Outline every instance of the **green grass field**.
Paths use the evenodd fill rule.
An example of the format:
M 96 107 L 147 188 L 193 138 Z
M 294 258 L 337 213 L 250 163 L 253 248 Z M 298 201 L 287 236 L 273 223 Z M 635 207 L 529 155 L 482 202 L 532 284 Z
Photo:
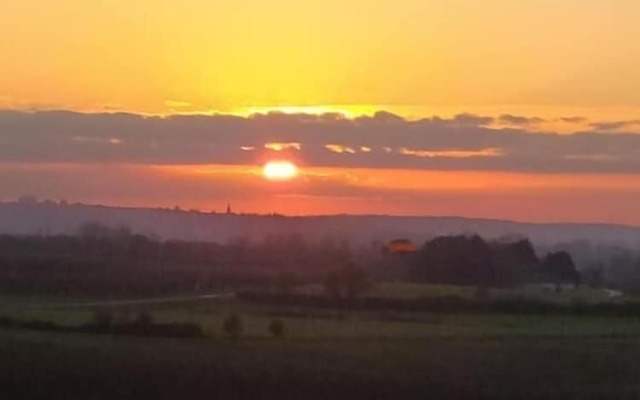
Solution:
M 450 285 L 428 284 L 402 283 L 386 283 L 382 282 L 372 285 L 370 290 L 366 292 L 366 295 L 377 297 L 389 298 L 410 299 L 429 297 L 458 296 L 464 298 L 472 298 L 476 293 L 476 288 Z M 313 295 L 320 295 L 324 293 L 323 285 L 318 284 L 313 285 L 309 285 L 296 288 L 297 293 Z M 495 290 L 496 294 L 499 291 Z
M 548 302 L 569 304 L 573 302 L 580 302 L 590 304 L 596 303 L 617 302 L 635 300 L 628 296 L 624 296 L 617 298 L 611 298 L 605 290 L 588 288 L 583 286 L 573 290 L 565 290 L 558 292 L 554 290 L 546 290 L 537 285 L 529 285 L 518 289 L 487 289 L 488 296 L 495 299 L 509 299 L 518 298 Z M 453 296 L 468 299 L 477 298 L 477 287 L 438 284 L 396 283 L 386 283 L 382 282 L 374 284 L 366 294 L 368 296 L 384 298 L 411 299 Z M 323 285 L 316 284 L 296 288 L 296 292 L 301 294 L 320 295 L 324 293 Z
M 125 399 L 224 398 L 359 398 L 570 399 L 615 399 L 638 398 L 640 386 L 636 383 L 640 373 L 640 318 L 478 314 L 446 314 L 340 310 L 248 304 L 233 298 L 225 298 L 111 307 L 115 315 L 132 315 L 141 310 L 150 311 L 157 322 L 192 322 L 202 325 L 207 336 L 203 339 L 166 339 L 0 329 L 0 387 L 13 398 Z M 0 315 L 25 320 L 44 320 L 66 325 L 79 325 L 93 320 L 93 307 L 59 306 L 74 299 L 2 297 L 0 301 Z M 376 286 L 373 293 L 378 296 L 417 298 L 425 296 L 475 296 L 475 289 L 446 286 L 388 284 Z M 222 328 L 224 319 L 233 314 L 240 315 L 245 330 L 239 340 L 227 339 Z M 268 326 L 273 319 L 284 321 L 285 335 L 279 339 L 270 337 Z M 490 296 L 519 296 L 524 294 L 493 291 Z M 565 293 L 547 293 L 548 301 L 556 301 Z M 306 287 L 301 289 L 311 294 L 320 287 Z M 586 291 L 580 295 L 593 296 L 597 294 Z
M 141 310 L 150 311 L 157 322 L 189 322 L 201 325 L 208 337 L 224 337 L 223 322 L 230 314 L 239 315 L 244 323 L 243 337 L 258 339 L 271 337 L 267 326 L 275 319 L 283 321 L 285 326 L 285 335 L 290 338 L 315 339 L 352 338 L 375 339 L 383 338 L 482 337 L 559 337 L 640 337 L 640 318 L 587 316 L 474 314 L 418 313 L 379 310 L 365 311 L 318 309 L 289 306 L 272 306 L 244 303 L 233 298 L 217 299 L 199 299 L 191 301 L 141 304 L 133 306 L 101 307 L 111 309 L 117 319 L 124 315 L 131 319 Z M 0 298 L 0 315 L 23 320 L 43 320 L 69 326 L 92 322 L 95 312 L 95 307 L 60 306 L 66 303 L 74 303 L 71 299 L 30 298 L 22 300 L 16 297 Z M 410 299 L 423 297 L 454 296 L 471 298 L 476 295 L 475 288 L 438 285 L 399 284 L 376 284 L 369 294 L 373 296 Z M 573 302 L 583 298 L 585 302 L 604 301 L 599 291 L 587 289 L 569 293 L 531 293 L 502 290 L 493 290 L 489 295 L 495 298 L 518 298 L 530 296 L 552 302 Z M 309 286 L 298 289 L 302 293 L 319 294 L 322 286 Z

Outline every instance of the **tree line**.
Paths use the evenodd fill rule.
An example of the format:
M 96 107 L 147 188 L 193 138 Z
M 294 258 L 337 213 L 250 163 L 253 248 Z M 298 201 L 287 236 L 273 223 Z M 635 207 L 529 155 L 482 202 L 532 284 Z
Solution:
M 581 278 L 571 255 L 565 251 L 551 252 L 540 258 L 529 240 L 524 238 L 507 241 L 488 241 L 477 235 L 439 236 L 427 242 L 413 254 L 389 254 L 387 258 L 400 258 L 402 262 L 394 264 L 396 271 L 385 271 L 387 277 L 417 282 L 496 287 L 511 287 L 533 282 L 546 282 L 559 285 L 566 284 L 579 285 Z
M 296 234 L 267 236 L 263 241 L 251 241 L 245 238 L 238 238 L 225 243 L 165 240 L 134 233 L 124 227 L 114 228 L 95 223 L 88 223 L 79 228 L 77 234 L 48 236 L 41 235 L 21 236 L 0 235 L 0 293 L 75 295 L 125 297 L 171 295 L 187 293 L 203 293 L 249 286 L 264 287 L 272 285 L 283 275 L 295 276 L 295 283 L 322 281 L 328 267 L 340 264 L 355 257 L 347 242 L 329 237 L 312 242 Z
M 382 245 L 373 245 L 368 248 L 353 248 L 346 242 L 329 236 L 312 242 L 297 234 L 271 235 L 258 242 L 240 238 L 224 243 L 165 240 L 133 233 L 126 228 L 116 228 L 90 223 L 82 226 L 75 235 L 41 236 L 16 236 L 0 235 L 0 291 L 6 293 L 79 295 L 125 297 L 200 293 L 250 287 L 288 288 L 305 283 L 323 283 L 326 290 L 336 297 L 353 297 L 367 288 L 373 279 L 400 279 L 414 282 L 441 283 L 495 287 L 514 286 L 533 281 L 544 281 L 558 283 L 578 283 L 581 279 L 570 254 L 565 251 L 554 251 L 541 258 L 536 253 L 530 241 L 522 238 L 508 241 L 488 241 L 476 235 L 449 236 L 434 238 L 409 255 L 384 254 Z

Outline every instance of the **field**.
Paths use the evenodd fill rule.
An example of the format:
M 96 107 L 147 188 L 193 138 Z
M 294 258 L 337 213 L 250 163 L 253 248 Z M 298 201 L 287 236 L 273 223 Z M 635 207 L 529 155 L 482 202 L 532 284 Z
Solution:
M 529 285 L 518 289 L 486 289 L 487 296 L 497 299 L 524 299 L 535 300 L 552 303 L 565 303 L 580 302 L 589 304 L 606 302 L 635 300 L 628 296 L 617 298 L 611 298 L 606 290 L 589 288 L 582 286 L 576 289 L 556 291 L 551 288 L 545 288 L 535 285 Z M 398 283 L 387 283 L 382 282 L 373 285 L 366 294 L 375 297 L 407 299 L 414 299 L 452 296 L 470 299 L 476 298 L 478 289 L 473 287 L 438 284 Z M 296 292 L 305 294 L 318 295 L 324 292 L 322 285 L 316 284 L 296 288 Z
M 636 382 L 640 372 L 637 361 L 640 354 L 640 346 L 636 340 L 572 338 L 489 338 L 373 339 L 287 339 L 279 341 L 254 339 L 238 340 L 176 340 L 46 333 L 0 332 L 0 373 L 3 392 L 14 398 L 88 398 L 92 399 L 253 398 L 426 398 L 503 399 L 612 399 L 633 398 L 640 393 Z
M 250 304 L 231 298 L 223 298 L 112 307 L 115 314 L 132 314 L 144 308 L 159 322 L 192 322 L 202 325 L 208 337 L 201 339 L 170 339 L 11 330 L 0 330 L 0 384 L 15 398 L 49 398 L 56 397 L 85 399 L 130 398 L 392 398 L 539 399 L 563 399 L 638 398 L 640 386 L 636 383 L 640 377 L 640 318 L 526 315 L 402 313 L 387 310 L 365 311 L 318 309 Z M 0 315 L 27 320 L 36 319 L 71 325 L 91 322 L 95 309 L 74 304 L 60 308 L 58 299 L 35 299 L 3 298 Z M 231 314 L 239 315 L 244 325 L 243 335 L 237 341 L 226 337 L 222 328 L 224 319 Z M 275 318 L 284 322 L 285 337 L 272 338 L 267 327 Z M 383 286 L 376 289 L 388 295 L 413 293 L 406 288 Z M 410 288 L 418 296 L 444 289 L 417 286 Z
M 306 308 L 291 306 L 272 306 L 246 303 L 232 298 L 198 299 L 176 302 L 157 303 L 153 302 L 121 306 L 100 307 L 111 309 L 116 318 L 124 315 L 131 320 L 141 309 L 150 312 L 156 322 L 190 322 L 202 326 L 207 336 L 213 338 L 224 338 L 223 322 L 231 314 L 239 315 L 243 323 L 243 337 L 254 339 L 270 338 L 269 323 L 276 319 L 284 322 L 286 338 L 313 339 L 357 338 L 365 339 L 406 338 L 431 338 L 436 337 L 455 338 L 500 336 L 505 337 L 519 336 L 526 337 L 640 337 L 640 319 L 631 317 L 610 317 L 558 315 L 533 315 L 418 313 L 383 310 L 362 311 Z M 23 320 L 40 320 L 70 326 L 93 322 L 95 306 L 87 307 L 82 304 L 64 306 L 69 300 L 33 299 L 5 298 L 0 307 L 0 315 Z M 376 293 L 391 297 L 400 293 L 403 297 L 437 293 L 449 295 L 471 295 L 469 288 L 403 284 L 379 286 Z M 559 292 L 545 295 L 553 302 L 569 298 Z

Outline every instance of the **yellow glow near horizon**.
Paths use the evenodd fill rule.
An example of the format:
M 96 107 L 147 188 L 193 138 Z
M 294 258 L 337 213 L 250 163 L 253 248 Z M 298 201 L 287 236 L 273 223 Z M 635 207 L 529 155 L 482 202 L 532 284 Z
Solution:
M 293 163 L 289 161 L 270 161 L 264 165 L 263 170 L 263 175 L 267 180 L 274 181 L 287 181 L 292 179 L 298 176 L 299 171 L 297 166 Z
M 346 184 L 356 187 L 375 189 L 398 190 L 413 192 L 432 192 L 453 191 L 457 193 L 472 191 L 484 191 L 488 193 L 494 190 L 503 192 L 526 191 L 537 193 L 564 189 L 569 190 L 625 190 L 631 187 L 636 188 L 640 187 L 640 174 L 575 174 L 571 173 L 553 174 L 544 174 L 512 172 L 463 170 L 459 171 L 374 168 L 304 167 L 304 172 L 293 162 L 286 160 L 271 160 L 260 168 L 252 165 L 171 165 L 139 166 L 135 168 L 147 169 L 161 176 L 177 176 L 184 180 L 192 178 L 207 179 L 226 179 L 245 182 L 258 182 L 260 177 L 267 178 L 267 173 L 275 175 L 283 174 L 294 178 L 300 176 L 302 181 L 310 185 L 323 183 Z M 62 169 L 73 169 L 74 165 L 47 164 L 47 168 Z M 42 165 L 33 166 L 26 164 L 25 168 L 42 168 Z

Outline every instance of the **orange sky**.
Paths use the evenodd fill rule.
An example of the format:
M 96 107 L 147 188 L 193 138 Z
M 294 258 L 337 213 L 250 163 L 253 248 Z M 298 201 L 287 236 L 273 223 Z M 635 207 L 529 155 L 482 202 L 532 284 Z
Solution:
M 339 213 L 412 215 L 463 215 L 477 217 L 549 222 L 567 220 L 589 222 L 598 214 L 600 221 L 630 224 L 640 224 L 637 206 L 640 202 L 640 175 L 618 174 L 614 175 L 566 174 L 534 174 L 464 171 L 421 171 L 411 170 L 306 168 L 298 180 L 274 184 L 263 180 L 259 167 L 209 167 L 170 166 L 154 168 L 163 175 L 175 176 L 182 180 L 200 181 L 215 180 L 220 177 L 240 182 L 255 192 L 255 198 L 243 199 L 234 204 L 237 211 L 262 212 L 266 208 L 277 212 L 304 215 L 310 214 Z M 195 201 L 193 207 L 222 210 L 225 202 L 214 204 Z M 323 189 L 336 186 L 343 187 L 339 190 Z M 617 206 L 611 208 L 612 198 Z
M 264 146 L 292 133 L 286 128 L 260 131 L 260 122 L 255 123 L 264 143 L 194 142 L 193 153 L 211 145 L 211 158 L 190 163 L 188 147 L 173 149 L 181 163 L 136 160 L 135 150 L 124 150 L 114 160 L 90 143 L 124 147 L 139 133 L 114 131 L 97 139 L 91 136 L 97 125 L 69 135 L 78 147 L 47 159 L 48 146 L 54 154 L 60 147 L 41 144 L 62 132 L 60 127 L 53 130 L 12 131 L 12 115 L 0 123 L 0 144 L 12 142 L 13 153 L 0 155 L 0 200 L 25 194 L 109 204 L 182 206 L 221 210 L 229 200 L 246 212 L 333 213 L 449 214 L 528 220 L 582 220 L 640 224 L 639 197 L 640 178 L 633 151 L 619 132 L 640 133 L 640 81 L 640 2 L 632 0 L 483 0 L 354 0 L 350 1 L 240 0 L 160 2 L 149 0 L 113 0 L 106 2 L 79 0 L 0 0 L 0 110 L 68 110 L 88 113 L 120 111 L 148 115 L 208 115 L 222 113 L 246 116 L 259 112 L 311 113 L 339 112 L 351 119 L 385 109 L 412 121 L 435 115 L 447 118 L 463 113 L 494 117 L 508 114 L 536 121 L 515 126 L 496 119 L 490 127 L 568 135 L 580 131 L 604 130 L 621 143 L 583 156 L 584 142 L 575 146 L 576 153 L 554 155 L 556 161 L 592 157 L 588 170 L 563 170 L 561 163 L 545 172 L 546 155 L 554 149 L 542 144 L 537 155 L 525 141 L 512 148 L 450 143 L 436 145 L 413 135 L 407 144 L 383 143 L 378 146 L 397 158 L 392 162 L 382 161 L 383 152 L 368 168 L 315 151 L 313 159 L 304 150 L 314 144 L 334 153 L 348 145 L 337 140 L 318 144 L 313 137 L 290 152 L 303 169 L 300 178 L 287 183 L 264 182 L 257 171 L 265 160 Z M 432 159 L 500 156 L 509 151 L 510 165 L 490 168 L 471 163 L 452 167 L 419 167 Z M 233 147 L 257 153 L 254 159 L 215 158 L 216 151 Z M 106 171 L 132 171 L 143 190 L 137 189 L 133 178 Z M 372 147 L 360 144 L 352 151 L 364 157 Z M 620 127 L 606 128 L 600 122 L 621 122 Z M 399 155 L 424 159 L 425 163 L 403 159 Z M 191 132 L 175 131 L 173 137 L 186 137 Z M 17 144 L 12 138 L 32 135 Z M 353 131 L 365 140 L 369 132 Z M 537 165 L 530 172 L 521 166 Z
M 185 209 L 223 212 L 229 202 L 236 212 L 255 213 L 273 212 L 298 215 L 351 213 L 359 214 L 430 215 L 459 215 L 473 217 L 552 222 L 564 221 L 609 222 L 640 225 L 637 206 L 640 202 L 640 175 L 537 174 L 461 171 L 419 171 L 405 170 L 306 168 L 297 180 L 286 182 L 268 182 L 263 178 L 259 166 L 155 166 L 115 165 L 108 168 L 98 165 L 54 164 L 0 165 L 0 180 L 18 188 L 19 193 L 39 193 L 42 198 L 65 199 L 93 204 L 164 207 L 180 206 Z M 0 188 L 0 198 L 9 199 L 13 193 L 9 185 Z
M 153 0 L 112 0 L 106 3 L 78 0 L 0 0 L 0 28 L 0 102 L 13 107 L 48 107 L 93 110 L 113 109 L 161 113 L 181 111 L 243 111 L 256 108 L 341 105 L 360 111 L 373 107 L 413 114 L 447 114 L 447 110 L 537 113 L 556 115 L 573 110 L 592 117 L 629 115 L 640 108 L 640 51 L 639 2 L 631 0 L 523 0 L 509 3 L 502 0 L 430 0 L 274 1 L 240 0 L 160 2 Z

